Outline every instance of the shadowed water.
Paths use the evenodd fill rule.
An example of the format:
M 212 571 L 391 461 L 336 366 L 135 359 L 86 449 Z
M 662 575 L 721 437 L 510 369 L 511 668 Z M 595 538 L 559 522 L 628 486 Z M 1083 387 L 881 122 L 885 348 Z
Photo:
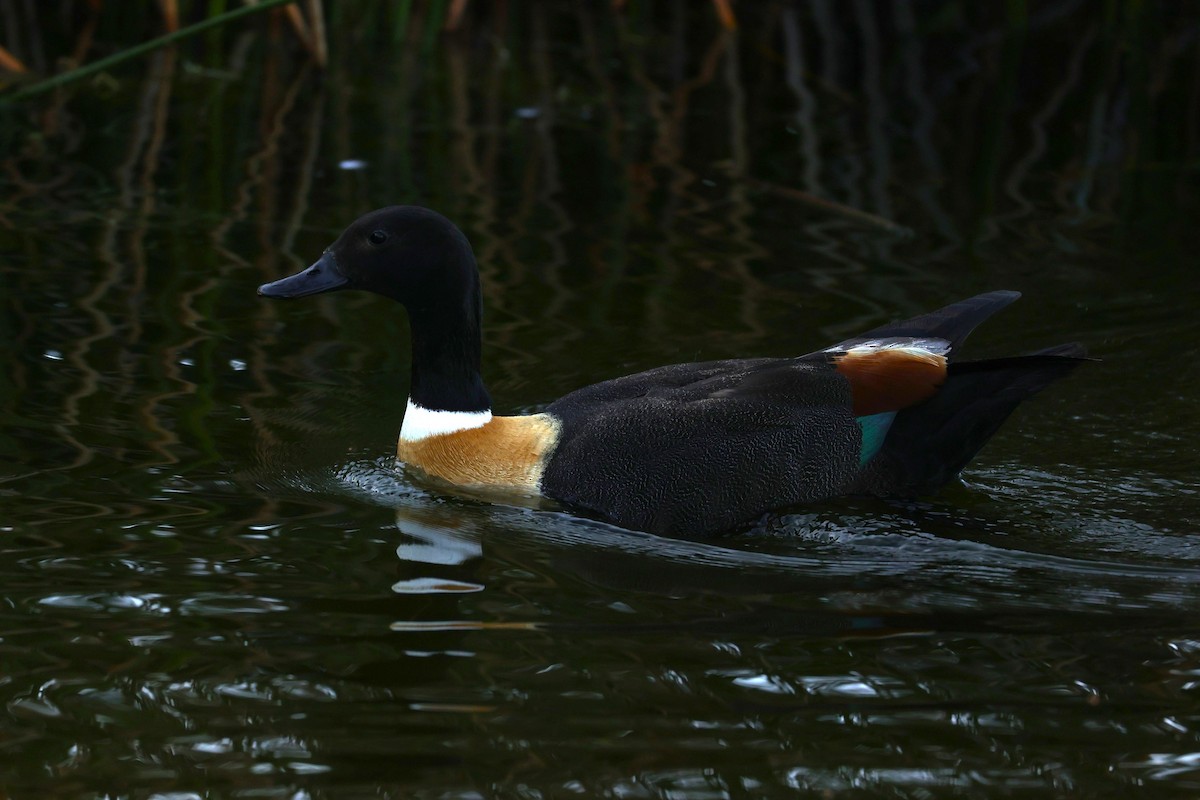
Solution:
M 321 75 L 278 27 L 262 19 L 213 34 L 0 116 L 0 791 L 10 797 L 776 797 L 807 791 L 839 796 L 1193 796 L 1200 787 L 1200 514 L 1196 251 L 1200 250 L 1200 18 L 1185 4 L 883 4 L 818 2 L 740 4 L 737 31 L 724 30 L 708 3 L 630 4 L 625 13 L 568 3 L 473 4 L 458 34 L 382 6 L 329 9 L 331 68 Z M 408 334 L 402 311 L 381 298 L 346 293 L 282 303 L 256 299 L 255 286 L 307 265 L 361 211 L 395 202 L 431 205 L 461 223 L 479 257 L 485 293 L 485 376 L 499 413 L 531 411 L 584 384 L 675 361 L 805 353 L 863 330 L 993 288 L 1019 289 L 1025 296 L 973 335 L 970 353 L 1001 356 L 1077 339 L 1100 359 L 1022 407 L 955 486 L 903 504 L 855 498 L 782 511 L 725 536 L 664 538 L 622 530 L 553 506 L 444 494 L 397 469 L 392 455 L 407 392 Z M 46 59 L 73 49 L 75 29 L 25 8 L 9 15 Z M 155 21 L 104 10 L 96 41 L 153 33 Z

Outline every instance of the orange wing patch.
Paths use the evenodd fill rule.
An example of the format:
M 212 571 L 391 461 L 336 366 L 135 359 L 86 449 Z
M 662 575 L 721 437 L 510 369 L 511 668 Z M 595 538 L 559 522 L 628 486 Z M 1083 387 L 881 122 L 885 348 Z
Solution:
M 906 408 L 932 396 L 946 379 L 946 360 L 944 356 L 918 349 L 905 349 L 894 347 L 856 347 L 834 357 L 837 370 L 851 383 L 854 416 L 864 416 Z
M 460 486 L 507 488 L 538 492 L 545 464 L 558 439 L 559 423 L 547 413 L 524 416 L 495 417 L 482 427 L 429 437 L 415 441 L 400 440 L 396 453 L 400 460 L 432 476 Z

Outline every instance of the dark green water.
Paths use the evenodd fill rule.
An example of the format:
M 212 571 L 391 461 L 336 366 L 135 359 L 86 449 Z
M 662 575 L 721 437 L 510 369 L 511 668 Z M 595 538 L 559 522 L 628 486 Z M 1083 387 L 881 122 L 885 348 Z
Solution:
M 0 214 L 0 792 L 9 797 L 473 798 L 486 797 L 756 798 L 823 790 L 828 796 L 1195 796 L 1200 790 L 1200 458 L 1200 223 L 1200 17 L 1186 3 L 827 3 L 739 5 L 739 31 L 723 34 L 707 3 L 636 4 L 621 18 L 602 4 L 479 4 L 457 38 L 344 5 L 331 21 L 332 68 L 323 77 L 262 21 L 225 30 L 4 116 Z M 308 264 L 360 212 L 396 201 L 431 205 L 458 221 L 475 244 L 486 286 L 485 372 L 499 411 L 529 410 L 585 383 L 673 361 L 807 352 L 854 332 L 992 288 L 1020 289 L 1026 296 L 973 337 L 972 353 L 995 356 L 1078 339 L 1101 359 L 1021 409 L 955 486 L 917 504 L 844 501 L 773 517 L 747 532 L 712 540 L 660 540 L 567 515 L 433 494 L 394 471 L 391 459 L 407 389 L 408 333 L 401 311 L 381 298 L 344 294 L 282 304 L 256 299 L 255 286 Z M 107 11 L 99 37 L 135 39 L 154 32 Z M 50 14 L 41 41 L 47 59 L 72 47 Z

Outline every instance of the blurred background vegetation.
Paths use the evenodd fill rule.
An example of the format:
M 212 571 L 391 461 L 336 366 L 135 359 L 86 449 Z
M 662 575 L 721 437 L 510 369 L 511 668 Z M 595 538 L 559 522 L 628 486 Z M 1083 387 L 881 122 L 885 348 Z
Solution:
M 1169 293 L 1195 248 L 1200 156 L 1200 17 L 1189 2 L 1049 0 L 1042 2 L 717 2 L 694 0 L 619 3 L 527 2 L 265 3 L 52 1 L 2 4 L 5 90 L 0 96 L 0 229 L 9 349 L 65 352 L 84 373 L 97 370 L 85 353 L 122 331 L 128 381 L 153 348 L 165 393 L 210 395 L 189 413 L 196 425 L 213 402 L 213 372 L 196 387 L 178 384 L 178 354 L 200 342 L 220 350 L 214 331 L 269 347 L 278 308 L 257 302 L 251 287 L 307 264 L 350 218 L 381 204 L 410 201 L 436 207 L 461 224 L 476 245 L 486 284 L 492 385 L 518 403 L 537 405 L 584 382 L 672 358 L 792 351 L 799 329 L 816 341 L 971 292 L 1000 286 L 1035 287 L 1044 298 L 1105 298 L 1118 329 L 1145 297 L 1130 292 L 1116 262 L 1138 272 L 1138 290 Z M 320 307 L 313 336 L 364 342 L 376 321 L 354 300 Z M 39 81 L 98 63 L 199 24 L 202 32 L 33 94 Z M 306 372 L 323 348 L 229 358 Z M 350 360 L 403 373 L 404 348 L 360 349 L 348 344 Z M 1063 321 L 1043 312 L 1025 320 L 1031 340 Z M 520 385 L 534 363 L 554 364 L 541 386 Z M 81 298 L 85 313 L 56 307 L 62 297 Z M 389 319 L 388 335 L 403 337 L 402 322 Z M 272 378 L 259 374 L 263 393 L 273 396 Z

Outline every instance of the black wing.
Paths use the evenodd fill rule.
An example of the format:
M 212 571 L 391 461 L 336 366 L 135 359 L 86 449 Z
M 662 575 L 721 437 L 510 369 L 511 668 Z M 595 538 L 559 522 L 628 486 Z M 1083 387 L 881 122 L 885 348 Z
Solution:
M 753 521 L 768 510 L 836 495 L 857 473 L 860 432 L 851 412 L 849 384 L 823 359 L 758 359 L 709 362 L 664 367 L 598 384 L 567 395 L 546 409 L 562 422 L 561 438 L 542 478 L 545 494 L 629 528 L 661 533 L 708 534 Z

